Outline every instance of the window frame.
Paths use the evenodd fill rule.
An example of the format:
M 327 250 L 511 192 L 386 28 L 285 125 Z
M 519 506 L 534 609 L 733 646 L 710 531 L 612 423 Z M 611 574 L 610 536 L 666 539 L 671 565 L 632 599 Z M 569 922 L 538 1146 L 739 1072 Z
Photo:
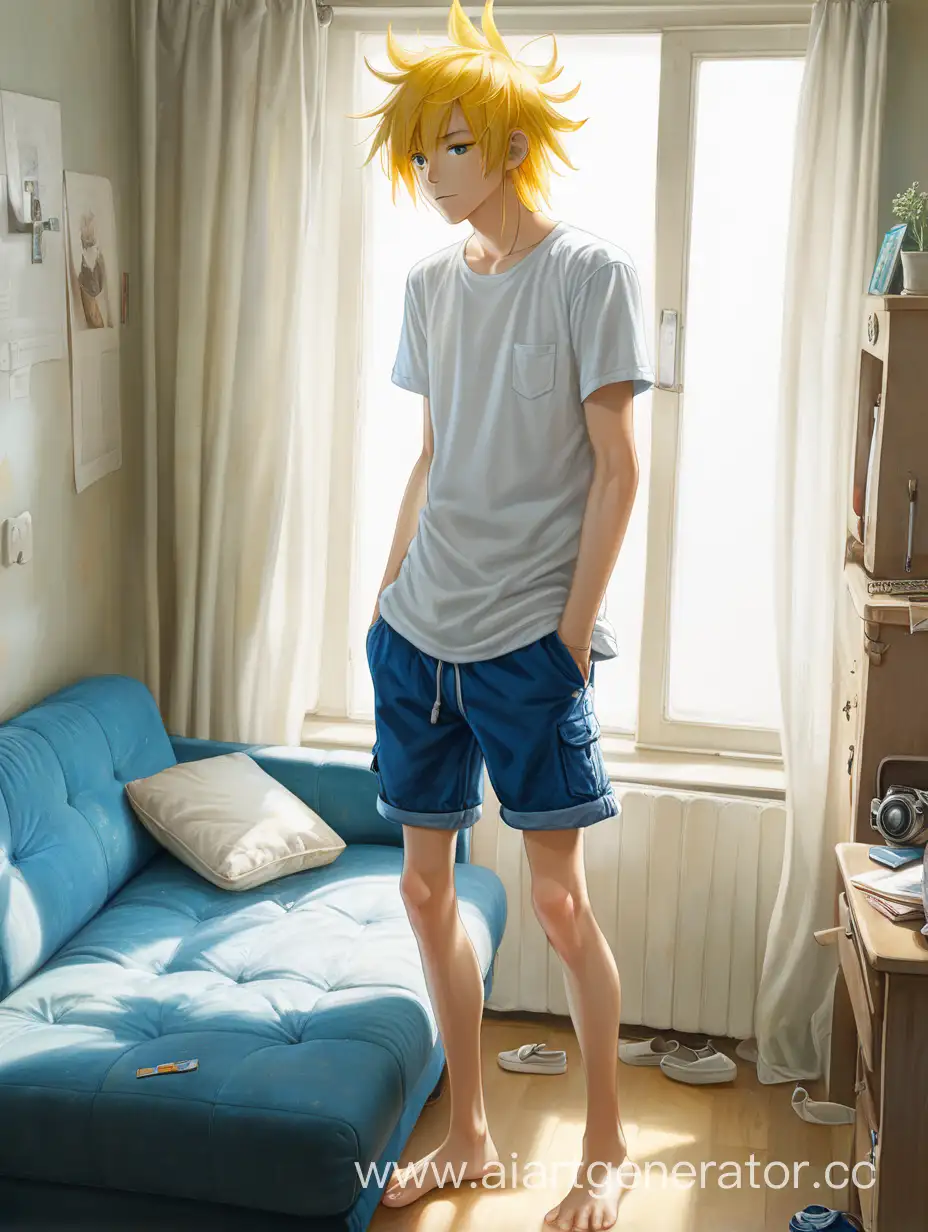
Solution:
M 803 57 L 807 43 L 807 27 L 791 25 L 746 29 L 706 29 L 668 32 L 663 35 L 658 131 L 657 207 L 655 258 L 655 321 L 652 333 L 655 349 L 661 310 L 676 310 L 679 323 L 677 371 L 685 379 L 687 302 L 695 162 L 696 110 L 699 67 L 705 60 Z M 650 483 L 638 702 L 637 744 L 642 748 L 742 754 L 781 758 L 780 735 L 775 729 L 694 722 L 669 718 L 670 632 L 674 539 L 683 412 L 683 390 L 680 384 L 673 390 L 655 386 L 652 392 L 652 422 Z
M 652 360 L 657 369 L 657 323 L 662 308 L 676 308 L 683 326 L 679 346 L 685 348 L 686 263 L 689 249 L 698 64 L 703 59 L 805 55 L 812 3 L 678 4 L 670 5 L 569 9 L 564 6 L 502 7 L 495 14 L 509 34 L 533 36 L 549 33 L 608 34 L 658 33 L 662 36 L 658 144 L 654 319 L 651 330 Z M 325 211 L 320 223 L 332 242 L 334 300 L 339 319 L 332 395 L 350 413 L 336 416 L 330 447 L 332 474 L 327 553 L 329 562 L 353 560 L 357 524 L 350 480 L 359 449 L 358 383 L 363 295 L 365 193 L 360 183 L 356 129 L 346 115 L 355 107 L 354 88 L 362 66 L 357 49 L 362 35 L 384 31 L 388 20 L 399 38 L 445 33 L 448 9 L 378 4 L 337 8 L 327 36 L 326 113 L 330 118 L 324 152 L 327 168 L 339 183 L 338 210 Z M 782 764 L 777 731 L 683 722 L 667 718 L 672 537 L 681 418 L 680 394 L 655 387 L 652 393 L 651 471 L 636 735 L 603 727 L 604 746 L 652 750 Z M 366 618 L 357 580 L 342 565 L 327 568 L 325 614 L 326 655 L 322 663 L 317 708 L 306 717 L 305 738 L 333 724 L 355 734 L 374 722 L 350 716 L 351 674 L 368 666 L 354 661 L 352 630 Z M 679 371 L 684 371 L 685 350 L 681 350 Z

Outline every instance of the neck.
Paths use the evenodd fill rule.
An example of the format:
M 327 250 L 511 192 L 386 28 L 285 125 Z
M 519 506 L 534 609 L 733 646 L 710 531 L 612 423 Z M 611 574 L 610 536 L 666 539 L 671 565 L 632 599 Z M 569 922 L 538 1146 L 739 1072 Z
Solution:
M 476 242 L 482 254 L 491 260 L 502 260 L 512 253 L 538 242 L 550 229 L 549 221 L 540 214 L 530 210 L 520 201 L 510 178 L 506 174 L 498 187 L 466 218 L 473 228 Z M 503 214 L 505 202 L 505 221 Z

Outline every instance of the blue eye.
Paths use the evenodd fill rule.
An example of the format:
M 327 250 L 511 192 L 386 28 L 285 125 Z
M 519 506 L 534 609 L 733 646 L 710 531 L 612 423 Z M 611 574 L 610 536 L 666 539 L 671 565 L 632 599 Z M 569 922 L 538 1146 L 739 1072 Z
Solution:
M 411 160 L 413 165 L 421 169 L 425 164 L 426 161 L 424 155 L 418 153 L 413 155 Z M 421 163 L 416 161 L 417 159 L 421 159 L 423 161 Z
M 459 144 L 449 147 L 449 152 L 460 151 L 465 152 L 471 147 L 466 144 Z

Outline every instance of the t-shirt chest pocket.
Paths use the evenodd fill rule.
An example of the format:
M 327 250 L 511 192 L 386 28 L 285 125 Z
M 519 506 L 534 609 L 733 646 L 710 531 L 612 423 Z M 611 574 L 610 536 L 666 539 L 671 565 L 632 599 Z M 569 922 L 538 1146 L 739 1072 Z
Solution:
M 555 382 L 557 343 L 530 344 L 515 342 L 512 347 L 512 387 L 521 397 L 535 399 L 552 390 Z

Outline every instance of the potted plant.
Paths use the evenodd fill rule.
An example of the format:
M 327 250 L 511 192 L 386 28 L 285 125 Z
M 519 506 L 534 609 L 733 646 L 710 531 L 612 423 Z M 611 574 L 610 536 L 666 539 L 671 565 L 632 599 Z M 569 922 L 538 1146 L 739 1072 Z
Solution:
M 894 197 L 892 205 L 893 213 L 908 225 L 908 233 L 917 246 L 915 250 L 903 249 L 902 254 L 904 292 L 928 295 L 928 252 L 925 245 L 928 240 L 928 192 L 919 191 L 920 186 L 917 180 L 904 192 Z

